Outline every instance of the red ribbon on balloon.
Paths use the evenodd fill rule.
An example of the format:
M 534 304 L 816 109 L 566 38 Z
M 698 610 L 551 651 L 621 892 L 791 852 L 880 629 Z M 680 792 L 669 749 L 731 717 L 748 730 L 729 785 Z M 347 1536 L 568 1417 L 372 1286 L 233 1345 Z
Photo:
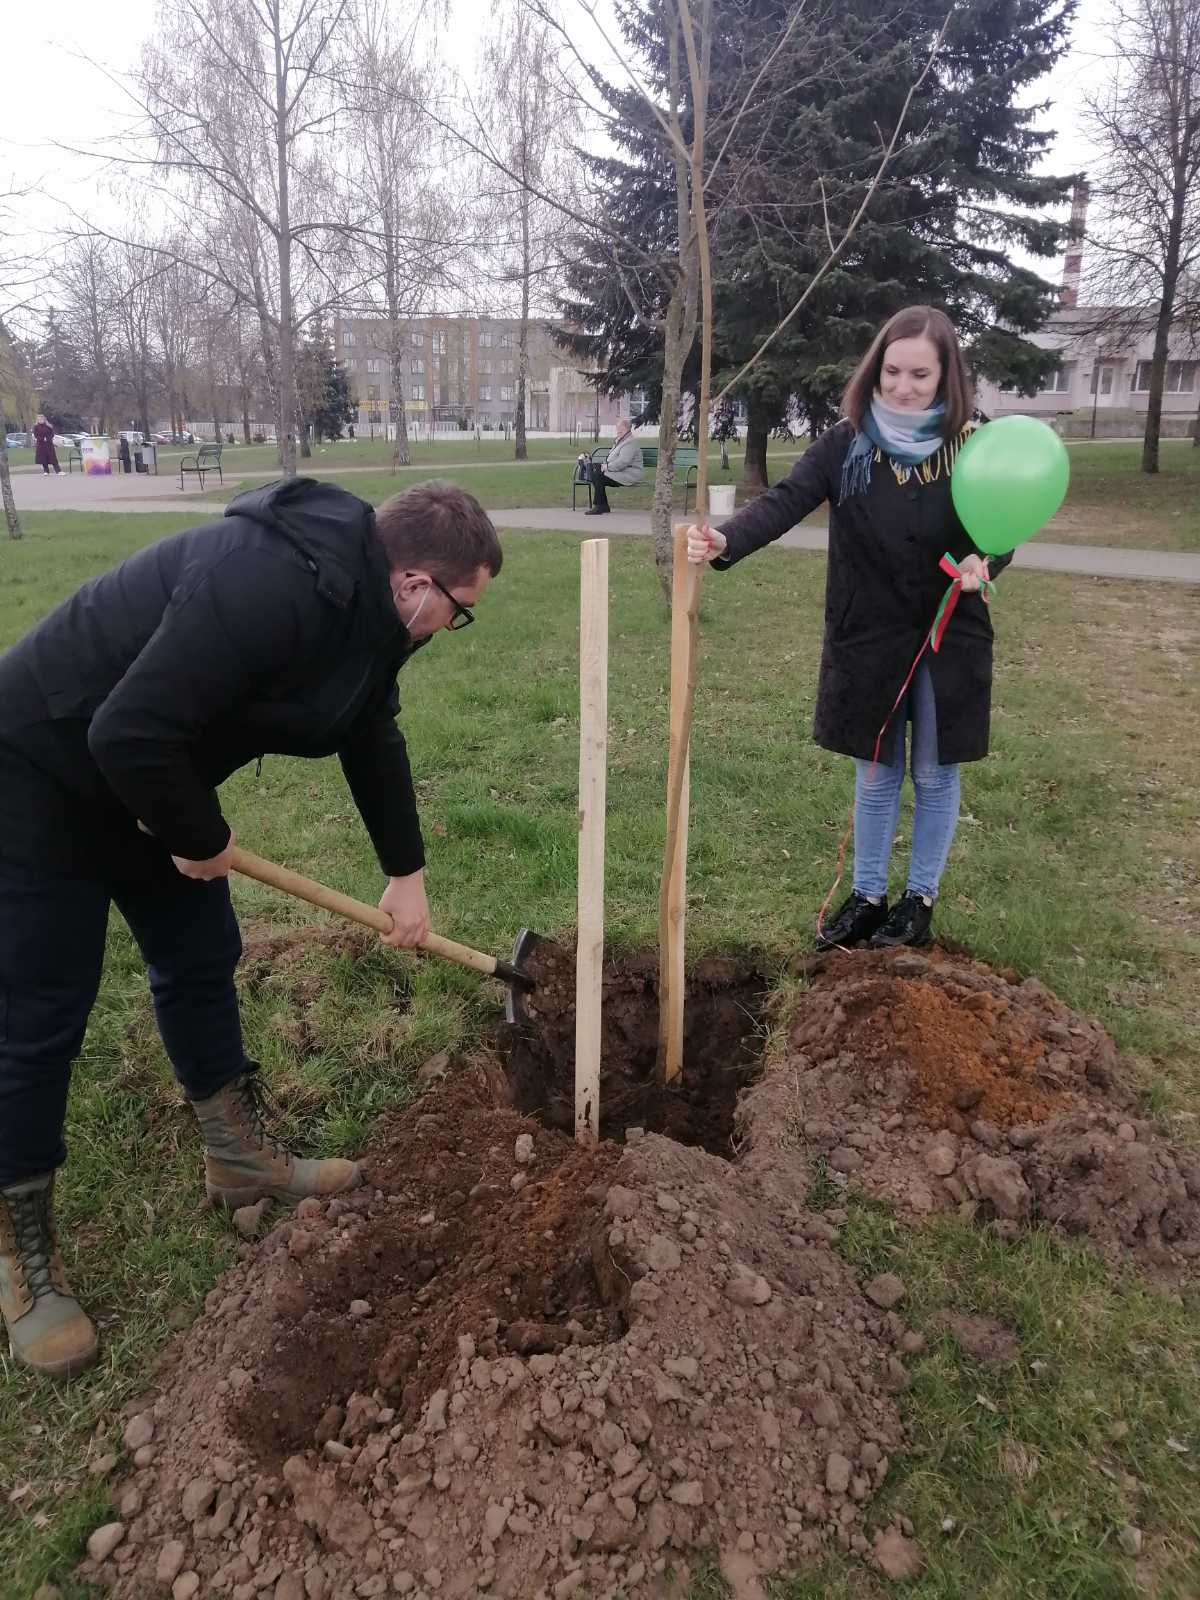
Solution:
M 940 560 L 939 568 L 951 577 L 952 581 L 940 603 L 929 634 L 917 656 L 905 685 L 906 690 L 927 643 L 935 653 L 939 651 L 947 627 L 963 591 L 961 568 L 953 556 L 947 551 Z M 987 574 L 987 562 L 985 557 L 984 564 L 984 575 L 980 591 L 984 603 L 989 603 L 994 586 Z

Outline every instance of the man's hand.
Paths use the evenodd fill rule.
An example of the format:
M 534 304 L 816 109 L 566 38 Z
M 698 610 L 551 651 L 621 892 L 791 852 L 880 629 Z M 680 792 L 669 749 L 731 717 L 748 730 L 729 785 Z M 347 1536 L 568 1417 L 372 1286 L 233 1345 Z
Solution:
M 989 576 L 986 557 L 982 558 L 974 553 L 962 558 L 959 564 L 962 593 L 978 592 Z
M 706 525 L 691 525 L 687 531 L 687 559 L 694 564 L 701 564 L 719 557 L 725 553 L 727 546 L 726 536 L 719 530 Z
M 421 946 L 430 932 L 429 912 L 424 884 L 424 869 L 407 876 L 390 878 L 388 887 L 379 901 L 379 909 L 391 916 L 393 924 L 391 932 L 380 936 L 383 942 L 395 948 L 412 948 Z
M 235 837 L 231 830 L 229 841 L 224 850 L 214 857 L 204 860 L 197 861 L 177 856 L 171 856 L 178 871 L 187 878 L 203 881 L 210 881 L 228 877 L 231 870 Z

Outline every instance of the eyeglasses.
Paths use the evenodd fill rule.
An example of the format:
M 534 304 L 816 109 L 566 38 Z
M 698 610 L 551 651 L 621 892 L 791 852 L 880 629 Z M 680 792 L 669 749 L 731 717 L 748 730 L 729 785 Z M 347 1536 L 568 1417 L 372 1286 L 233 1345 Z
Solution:
M 431 582 L 451 603 L 454 609 L 452 618 L 448 625 L 451 631 L 457 631 L 472 624 L 475 619 L 473 610 L 461 602 L 435 577 L 430 574 Z

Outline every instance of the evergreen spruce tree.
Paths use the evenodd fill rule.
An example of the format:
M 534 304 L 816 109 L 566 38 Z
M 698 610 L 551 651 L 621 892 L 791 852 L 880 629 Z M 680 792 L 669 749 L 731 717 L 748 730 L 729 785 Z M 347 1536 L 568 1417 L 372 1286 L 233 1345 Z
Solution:
M 1063 229 L 1043 209 L 1064 199 L 1072 179 L 1032 173 L 1051 136 L 1034 128 L 1039 107 L 1019 103 L 1064 49 L 1073 0 L 963 0 L 953 13 L 942 51 L 910 108 L 896 155 L 844 255 L 735 391 L 748 407 L 746 482 L 766 485 L 766 442 L 794 396 L 814 432 L 833 421 L 844 382 L 881 321 L 905 304 L 929 302 L 947 309 L 964 336 L 977 371 L 1026 391 L 1037 386 L 1054 359 L 1021 337 L 1041 326 L 1056 302 L 1055 287 L 1008 255 L 1015 246 L 1042 258 L 1057 252 Z M 755 92 L 711 181 L 715 284 L 715 388 L 732 378 L 799 299 L 862 199 L 946 10 L 941 0 L 912 0 L 899 14 L 852 0 L 822 16 L 818 36 L 803 19 Z M 594 238 L 579 249 L 563 311 L 579 328 L 563 340 L 580 354 L 608 356 L 607 389 L 653 388 L 655 341 L 647 319 L 635 313 L 636 294 L 649 277 L 636 273 L 631 249 L 614 271 L 614 247 Z M 721 148 L 722 133 L 791 15 L 789 0 L 715 0 L 710 152 Z M 656 241 L 671 213 L 669 175 L 647 142 L 643 117 L 620 130 L 620 155 L 592 165 L 612 197 L 611 217 L 638 245 Z M 622 17 L 630 47 L 655 48 L 648 1 Z

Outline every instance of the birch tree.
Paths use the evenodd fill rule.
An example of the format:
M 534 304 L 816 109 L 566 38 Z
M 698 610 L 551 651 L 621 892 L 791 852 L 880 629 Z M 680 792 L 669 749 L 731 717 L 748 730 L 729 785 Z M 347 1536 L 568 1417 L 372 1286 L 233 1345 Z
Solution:
M 356 288 L 348 309 L 381 314 L 386 323 L 391 395 L 397 407 L 396 465 L 408 465 L 411 459 L 407 423 L 409 320 L 430 307 L 434 295 L 454 281 L 471 233 L 462 190 L 450 181 L 445 134 L 425 116 L 425 107 L 442 92 L 442 76 L 436 61 L 437 32 L 444 20 L 437 6 L 420 0 L 402 10 L 384 0 L 362 0 L 348 29 L 348 62 L 342 83 L 347 109 L 346 155 L 337 183 L 344 197 L 343 226 L 347 235 Z
M 163 194 L 178 240 L 172 252 L 249 297 L 261 324 L 265 358 L 271 345 L 281 463 L 285 476 L 295 472 L 295 344 L 299 322 L 296 287 L 298 264 L 322 278 L 332 219 L 322 210 L 323 192 L 305 180 L 321 165 L 320 141 L 333 135 L 338 108 L 329 84 L 349 0 L 244 0 L 232 6 L 222 0 L 160 0 L 156 29 L 132 83 L 153 154 L 143 160 L 172 180 Z M 243 248 L 235 267 L 211 256 L 203 246 L 226 230 Z
M 580 132 L 576 98 L 565 90 L 558 66 L 558 36 L 545 20 L 542 7 L 525 0 L 510 0 L 506 9 L 497 12 L 494 28 L 484 50 L 477 107 L 492 148 L 499 153 L 503 166 L 494 166 L 487 192 L 494 221 L 493 272 L 508 295 L 515 292 L 514 310 L 519 318 L 514 418 L 514 457 L 520 461 L 528 457 L 526 436 L 530 366 L 531 312 L 549 312 L 547 289 L 556 281 L 566 230 L 561 210 L 541 197 L 546 194 L 566 195 L 570 189 L 569 146 Z

